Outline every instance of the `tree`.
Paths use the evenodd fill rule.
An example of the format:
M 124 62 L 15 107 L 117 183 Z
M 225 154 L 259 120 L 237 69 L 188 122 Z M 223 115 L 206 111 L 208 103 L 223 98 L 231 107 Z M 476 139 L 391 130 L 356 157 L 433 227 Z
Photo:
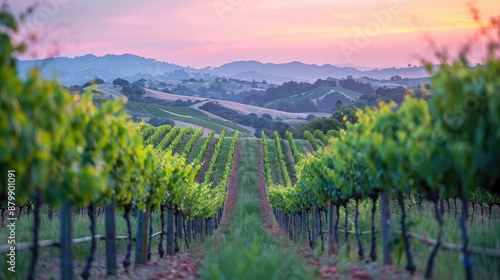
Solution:
M 94 84 L 99 85 L 99 84 L 103 84 L 105 83 L 104 80 L 97 77 L 91 80 L 92 81 L 87 82 L 82 85 L 83 88 L 90 86 Z
M 267 119 L 272 120 L 272 116 L 269 114 L 266 113 L 262 115 L 262 117 Z
M 175 125 L 174 121 L 173 121 L 169 119 L 166 119 L 154 117 L 148 121 L 148 124 L 150 124 L 156 127 L 159 126 L 165 125 L 169 125 L 173 126 Z
M 336 103 L 337 110 L 340 110 L 342 106 L 342 101 L 341 100 L 337 100 Z
M 273 130 L 276 131 L 277 131 L 280 136 L 280 137 L 284 139 L 286 136 L 286 131 L 288 131 L 290 127 L 290 125 L 286 123 L 282 122 L 277 122 L 274 126 Z
M 122 85 L 120 86 L 130 85 L 130 82 L 127 80 L 119 78 L 117 78 L 111 82 L 115 85 Z

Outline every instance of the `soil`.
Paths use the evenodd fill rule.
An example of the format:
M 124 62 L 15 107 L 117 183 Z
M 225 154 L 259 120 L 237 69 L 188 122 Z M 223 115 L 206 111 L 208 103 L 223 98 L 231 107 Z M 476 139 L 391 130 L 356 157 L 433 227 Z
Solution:
M 259 145 L 259 168 L 258 177 L 259 191 L 260 205 L 264 221 L 264 226 L 269 232 L 272 236 L 280 240 L 283 246 L 285 245 L 286 235 L 279 227 L 272 210 L 272 206 L 269 201 L 267 193 L 267 187 L 265 179 L 263 172 L 264 168 L 263 151 L 262 145 Z
M 126 272 L 123 266 L 122 262 L 125 256 L 125 249 L 118 252 L 118 267 L 117 276 L 106 277 L 106 260 L 104 254 L 96 254 L 96 258 L 92 265 L 90 279 L 173 279 L 196 279 L 198 276 L 198 269 L 195 262 L 189 253 L 185 252 L 179 253 L 173 256 L 165 256 L 161 259 L 156 250 L 152 250 L 152 254 L 151 261 L 146 265 L 134 265 L 134 249 L 133 247 L 131 254 L 131 259 L 132 263 Z M 39 259 L 40 266 L 36 273 L 35 279 L 60 279 L 60 271 L 59 258 L 44 258 L 42 254 Z M 82 260 L 73 260 L 75 279 L 80 279 L 80 273 L 82 272 L 86 262 Z
M 209 146 L 206 151 L 205 155 L 204 156 L 203 163 L 196 177 L 196 181 L 199 183 L 203 183 L 206 171 L 208 170 L 209 164 L 215 150 L 215 147 L 217 142 L 219 138 L 213 137 L 213 138 Z
M 242 139 L 238 139 L 235 149 L 233 157 L 233 165 L 228 182 L 226 201 L 225 201 L 222 218 L 221 219 L 221 225 L 229 227 L 230 223 L 229 218 L 234 210 L 237 200 L 237 191 L 239 162 L 240 160 L 240 153 L 242 142 L 241 144 Z
M 284 144 L 286 152 L 286 157 L 288 157 L 288 159 L 294 166 L 296 163 L 292 153 L 290 146 L 288 141 L 284 141 Z M 296 182 L 296 177 L 294 176 L 290 176 L 290 178 L 293 186 Z

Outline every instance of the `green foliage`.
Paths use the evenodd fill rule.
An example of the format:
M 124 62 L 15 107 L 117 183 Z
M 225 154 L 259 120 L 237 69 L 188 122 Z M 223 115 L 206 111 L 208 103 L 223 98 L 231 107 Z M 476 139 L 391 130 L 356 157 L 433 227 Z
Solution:
M 188 156 L 198 139 L 202 136 L 204 129 L 205 128 L 201 127 L 199 129 L 195 131 L 194 135 L 191 137 L 190 138 L 184 147 L 182 151 L 182 154 L 186 159 Z
M 322 143 L 327 144 L 328 144 L 328 138 L 322 131 L 318 130 L 314 130 L 313 135 L 315 138 L 319 139 Z
M 174 126 L 169 132 L 165 134 L 159 143 L 160 144 L 155 145 L 156 148 L 160 150 L 166 150 L 170 144 L 179 132 L 180 134 L 182 130 L 181 127 L 177 126 Z
M 329 130 L 326 135 L 329 138 L 333 138 L 331 137 L 338 138 L 340 137 L 340 135 L 339 131 L 333 130 Z
M 289 187 L 293 186 L 292 185 L 289 174 L 286 167 L 285 160 L 282 148 L 281 147 L 280 138 L 277 131 L 275 131 L 274 134 L 275 143 L 277 152 L 282 175 L 285 186 Z
M 228 153 L 228 158 L 225 166 L 224 171 L 222 178 L 218 184 L 216 189 L 223 191 L 223 195 L 220 196 L 216 204 L 218 209 L 222 208 L 224 205 L 225 200 L 227 195 L 227 190 L 229 178 L 233 165 L 233 157 L 238 139 L 239 135 L 239 131 L 236 131 L 231 141 Z
M 211 133 L 210 133 L 201 147 L 199 152 L 195 159 L 194 158 L 193 163 L 197 164 L 201 164 L 203 160 L 203 158 L 215 134 L 214 130 L 213 132 L 212 130 Z
M 225 135 L 225 131 L 223 131 L 220 135 L 213 154 L 210 161 L 207 171 L 206 171 L 204 180 L 205 184 L 209 184 L 207 183 L 212 179 L 213 175 L 215 172 L 216 163 L 219 155 L 221 151 L 224 140 Z
M 179 134 L 177 136 L 170 144 L 166 150 L 169 151 L 175 151 L 175 150 L 183 141 L 186 135 L 192 134 L 195 132 L 193 127 L 187 127 L 185 128 L 180 130 Z
M 147 141 L 149 137 L 150 137 L 154 134 L 156 130 L 155 127 L 150 124 L 142 123 L 140 125 L 140 134 L 144 140 L 145 141 Z
M 470 67 L 464 53 L 459 60 L 452 63 L 445 63 L 445 58 L 439 70 L 433 73 L 432 84 L 433 93 L 429 101 L 430 113 L 436 126 L 442 133 L 443 143 L 446 150 L 452 157 L 454 163 L 451 167 L 454 174 L 458 175 L 456 179 L 462 183 L 466 189 L 478 184 L 499 194 L 500 161 L 500 150 L 494 148 L 500 145 L 500 134 L 498 133 L 500 125 L 500 59 L 498 42 L 490 46 L 487 57 L 483 64 L 473 68 Z M 433 71 L 429 65 L 429 71 Z
M 262 134 L 261 138 L 263 151 L 264 169 L 264 173 L 267 185 L 269 186 L 273 184 L 274 183 L 272 177 L 271 173 L 270 164 L 269 154 L 268 147 L 267 138 L 264 131 L 262 131 Z
M 145 138 L 145 145 L 151 145 L 155 146 L 159 144 L 159 143 L 162 139 L 164 135 L 172 129 L 172 126 L 168 125 L 164 125 L 155 128 L 154 127 L 155 131 L 147 140 Z
M 289 131 L 286 132 L 286 137 L 288 141 L 292 154 L 296 163 L 300 161 L 301 157 L 301 153 L 298 150 L 291 132 Z
M 307 131 L 304 131 L 303 137 L 305 137 L 303 138 L 309 141 L 309 142 L 312 146 L 315 151 L 319 150 L 320 148 L 319 144 L 316 141 L 316 140 L 311 132 Z

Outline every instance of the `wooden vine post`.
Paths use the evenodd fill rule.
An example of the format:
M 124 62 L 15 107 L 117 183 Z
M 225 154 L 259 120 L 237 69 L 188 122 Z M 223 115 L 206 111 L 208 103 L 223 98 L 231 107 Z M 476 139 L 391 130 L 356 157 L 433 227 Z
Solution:
M 171 207 L 167 207 L 167 221 L 166 225 L 167 229 L 166 244 L 166 249 L 167 255 L 174 255 L 174 219 L 173 210 Z
M 389 195 L 385 191 L 381 193 L 381 202 L 380 200 L 381 208 L 381 223 L 382 233 L 383 255 L 383 265 L 393 265 L 393 247 L 392 240 L 393 236 L 392 223 L 392 216 L 391 201 Z
M 67 202 L 62 205 L 59 211 L 60 225 L 60 255 L 61 275 L 61 279 L 73 279 L 73 269 L 72 238 L 73 240 L 72 231 L 72 221 L 71 202 Z
M 175 231 L 176 235 L 177 246 L 176 251 L 178 252 L 181 250 L 182 242 L 183 229 L 182 224 L 183 224 L 182 220 L 183 220 L 182 216 L 180 212 L 178 212 L 175 214 L 176 220 L 176 226 L 175 224 L 176 232 Z
M 301 226 L 302 238 L 308 239 L 308 225 L 307 227 L 308 219 L 308 211 L 304 209 L 302 210 L 301 219 Z
M 114 197 L 113 197 L 110 205 L 105 207 L 105 234 L 106 240 L 105 238 L 106 254 L 106 268 L 108 276 L 113 275 L 117 275 L 117 265 L 116 242 L 116 235 L 115 214 L 116 202 Z
M 338 218 L 337 215 L 337 210 L 335 205 L 331 203 L 329 206 L 328 227 L 328 231 L 329 235 L 328 244 L 329 253 L 332 254 L 336 254 L 337 252 L 337 244 L 335 230 L 335 225 Z
M 136 246 L 135 261 L 136 264 L 147 264 L 148 244 L 148 238 L 149 218 L 151 210 L 151 206 L 148 204 L 145 211 L 138 211 L 137 232 Z
M 319 229 L 320 220 L 319 222 L 320 217 L 319 210 L 317 206 L 315 204 L 313 207 L 313 227 L 312 244 L 314 249 L 317 241 L 317 239 L 320 235 L 320 227 Z

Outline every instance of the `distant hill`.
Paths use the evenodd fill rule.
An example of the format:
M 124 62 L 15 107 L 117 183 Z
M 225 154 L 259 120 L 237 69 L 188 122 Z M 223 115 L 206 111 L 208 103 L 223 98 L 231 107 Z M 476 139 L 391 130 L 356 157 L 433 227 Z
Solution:
M 266 75 L 271 75 L 289 78 L 285 80 L 308 81 L 314 81 L 320 78 L 325 79 L 329 77 L 345 77 L 349 75 L 356 76 L 364 76 L 363 72 L 352 67 L 339 67 L 328 64 L 321 66 L 299 62 L 293 62 L 281 64 L 267 63 L 263 63 L 256 61 L 235 61 L 213 69 L 214 74 L 222 76 L 231 76 L 250 71 Z
M 369 70 L 365 67 L 360 67 L 363 71 L 350 66 L 342 67 L 326 64 L 321 66 L 299 62 L 294 62 L 279 64 L 254 61 L 236 61 L 212 68 L 208 67 L 198 69 L 187 67 L 130 54 L 96 56 L 91 54 L 72 58 L 66 57 L 59 57 L 41 60 L 18 60 L 18 71 L 21 76 L 25 76 L 31 67 L 38 66 L 42 69 L 42 75 L 50 79 L 55 75 L 61 79 L 63 85 L 80 85 L 96 77 L 109 82 L 118 77 L 134 81 L 140 78 L 162 80 L 168 80 L 174 77 L 182 77 L 187 78 L 192 77 L 205 78 L 224 77 L 250 81 L 254 80 L 259 81 L 265 80 L 270 83 L 281 83 L 292 80 L 313 82 L 318 79 L 335 78 L 343 78 L 350 76 L 356 78 L 365 77 L 380 79 L 388 79 L 392 76 L 398 75 L 404 78 L 412 78 L 429 77 L 422 67 L 393 68 Z
M 64 85 L 82 84 L 96 77 L 98 77 L 108 82 L 118 77 L 125 78 L 134 76 L 139 77 L 145 77 L 139 73 L 146 74 L 146 77 L 162 74 L 182 69 L 189 69 L 184 67 L 169 63 L 129 54 L 117 55 L 107 55 L 99 57 L 90 54 L 88 55 L 71 58 L 65 57 L 58 57 L 49 59 L 18 61 L 18 71 L 21 76 L 25 76 L 30 68 L 34 66 L 39 66 L 42 70 L 43 77 L 52 78 L 54 71 Z

